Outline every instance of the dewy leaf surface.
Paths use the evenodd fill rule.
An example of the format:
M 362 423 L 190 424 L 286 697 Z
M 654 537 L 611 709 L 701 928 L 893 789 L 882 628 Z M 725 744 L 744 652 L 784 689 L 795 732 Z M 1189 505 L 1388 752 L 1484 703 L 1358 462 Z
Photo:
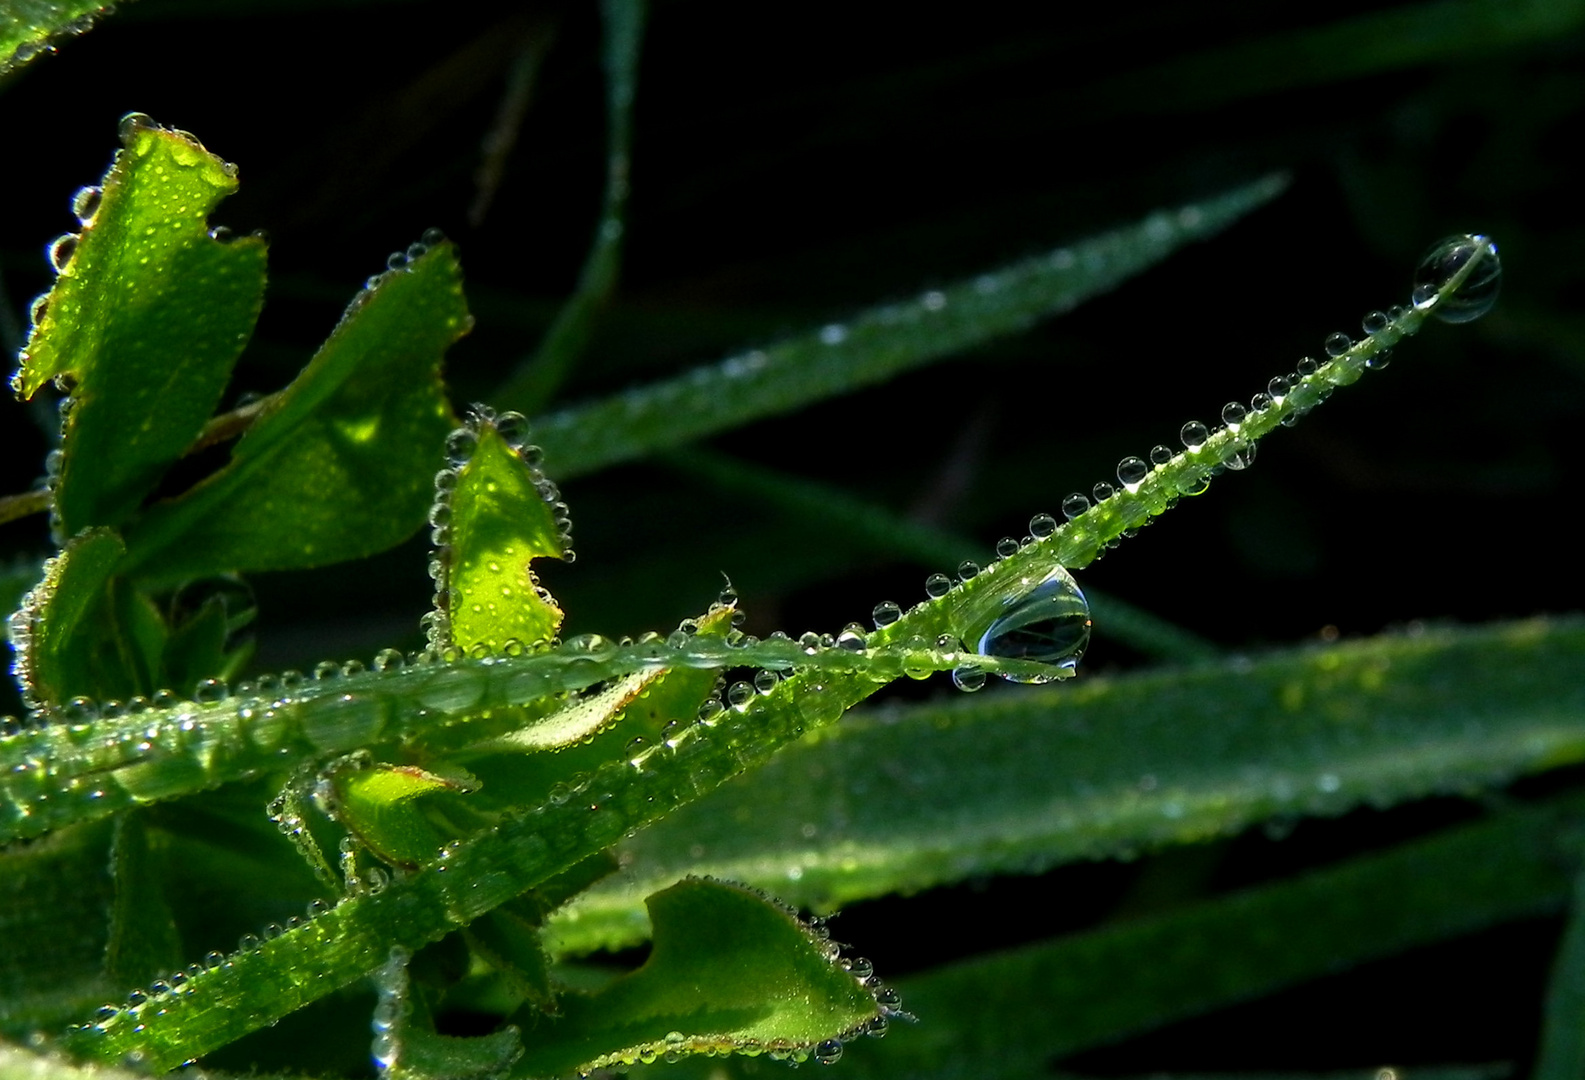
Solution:
M 455 425 L 439 375 L 443 352 L 471 327 L 453 246 L 440 241 L 398 268 L 372 279 L 304 371 L 240 440 L 227 467 L 173 501 L 154 506 L 128 535 L 130 573 L 159 582 L 223 572 L 312 567 L 365 556 L 400 543 L 421 524 L 432 500 L 431 478 L 447 433 Z
M 236 169 L 206 151 L 190 134 L 162 129 L 135 113 L 121 124 L 125 148 L 117 153 L 98 193 L 85 188 L 73 202 L 83 224 L 80 236 L 57 239 L 51 250 L 60 275 L 26 345 L 14 388 L 29 398 L 49 379 L 65 376 L 75 384 L 64 435 L 61 474 L 54 495 L 55 511 L 67 536 L 93 525 L 121 525 L 193 440 L 215 409 L 237 358 L 251 333 L 262 303 L 266 253 L 263 241 L 252 236 L 225 243 L 209 236 L 207 215 L 237 187 Z
M 114 4 L 89 0 L 0 0 L 0 75 L 4 75 L 53 49 L 52 42 L 68 36 L 78 35 L 90 29 L 97 18 L 111 9 Z
M 95 673 L 114 657 L 103 657 L 90 641 L 105 622 L 111 576 L 125 550 L 120 538 L 108 529 L 91 530 L 71 540 L 61 554 L 45 564 L 43 579 L 29 592 L 10 622 L 10 638 L 17 653 L 16 672 L 24 694 L 42 704 L 57 704 L 74 694 L 93 694 L 99 680 Z
M 560 1015 L 524 1032 L 525 1054 L 513 1071 L 516 1077 L 551 1077 L 676 1054 L 737 1050 L 784 1052 L 800 1056 L 881 1016 L 872 992 L 836 963 L 827 943 L 816 938 L 790 913 L 742 886 L 702 879 L 687 879 L 647 899 L 655 930 L 654 950 L 643 966 L 592 996 L 568 995 L 562 999 Z
M 1282 178 L 1270 177 L 1204 201 L 1153 214 L 1137 223 L 924 294 L 914 300 L 872 308 L 845 322 L 724 360 L 718 364 L 536 419 L 536 438 L 555 463 L 559 475 L 567 478 L 694 440 L 881 381 L 1003 335 L 1019 332 L 1111 289 L 1190 242 L 1214 234 L 1279 194 L 1286 184 Z
M 736 780 L 621 845 L 625 874 L 599 884 L 552 921 L 553 949 L 583 951 L 641 941 L 645 929 L 639 897 L 685 871 L 732 876 L 802 906 L 826 910 L 857 900 L 1003 872 L 1038 872 L 1056 864 L 1225 835 L 1264 820 L 1401 802 L 1435 793 L 1464 791 L 1585 759 L 1585 687 L 1559 674 L 1578 669 L 1585 654 L 1585 623 L 1559 620 L 1381 638 L 1324 649 L 1297 649 L 1257 660 L 1064 685 L 851 716 L 813 741 L 788 748 L 752 777 Z
M 538 557 L 565 558 L 566 542 L 543 488 L 544 480 L 501 435 L 494 422 L 480 417 L 476 426 L 457 433 L 464 439 L 477 429 L 476 444 L 466 462 L 457 470 L 456 485 L 449 498 L 450 542 L 441 551 L 446 577 L 447 614 L 453 643 L 468 651 L 481 644 L 494 652 L 513 639 L 526 647 L 555 637 L 563 614 L 547 594 L 542 595 L 530 562 Z

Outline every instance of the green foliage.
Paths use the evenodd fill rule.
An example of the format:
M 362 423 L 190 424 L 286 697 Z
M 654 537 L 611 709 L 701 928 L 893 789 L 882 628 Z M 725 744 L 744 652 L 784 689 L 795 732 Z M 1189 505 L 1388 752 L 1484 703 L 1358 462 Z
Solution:
M 1051 1062 L 1333 973 L 1565 908 L 1578 885 L 1580 804 L 1569 771 L 1585 758 L 1577 616 L 1426 627 L 1230 656 L 1221 641 L 1293 640 L 1303 591 L 1284 572 L 1240 593 L 1203 584 L 1215 560 L 1178 533 L 1176 564 L 1153 579 L 1124 557 L 1073 577 L 1158 518 L 1208 534 L 1206 486 L 1249 467 L 1264 436 L 1298 423 L 1326 460 L 1356 462 L 1312 410 L 1393 359 L 1451 349 L 1442 338 L 1405 345 L 1434 316 L 1465 322 L 1490 308 L 1500 277 L 1494 244 L 1457 235 L 1424 258 L 1413 296 L 1258 387 L 1262 392 L 1151 451 L 1150 393 L 1197 397 L 1241 347 L 1281 353 L 1283 327 L 1313 317 L 1309 269 L 1376 289 L 1344 243 L 1308 248 L 1274 275 L 1277 301 L 1178 322 L 1167 347 L 1138 345 L 1189 289 L 1161 284 L 1193 240 L 1248 245 L 1245 215 L 1282 213 L 1290 156 L 1200 157 L 1198 185 L 1066 192 L 1051 229 L 1026 199 L 927 233 L 998 268 L 945 282 L 905 246 L 880 286 L 865 276 L 891 245 L 862 238 L 797 278 L 801 305 L 663 321 L 617 288 L 630 230 L 668 216 L 629 197 L 642 34 L 676 35 L 681 13 L 610 0 L 599 6 L 607 147 L 594 240 L 569 298 L 541 312 L 487 256 L 494 227 L 451 241 L 437 230 L 389 258 L 305 361 L 329 320 L 283 333 L 274 313 L 324 298 L 338 259 L 373 261 L 326 221 L 409 220 L 411 185 L 451 183 L 434 144 L 398 169 L 400 192 L 337 205 L 337 184 L 360 167 L 385 168 L 480 69 L 506 73 L 468 217 L 524 213 L 507 164 L 543 63 L 584 47 L 550 41 L 569 12 L 510 11 L 392 101 L 393 124 L 318 142 L 310 124 L 289 125 L 309 178 L 265 199 L 285 229 L 264 322 L 265 238 L 233 238 L 212 217 L 257 213 L 235 170 L 187 135 L 132 113 L 108 173 L 74 200 L 81 230 L 48 246 L 57 276 L 18 334 L 0 278 L 0 332 L 15 338 L 20 396 L 66 395 L 44 485 L 0 502 L 0 521 L 49 509 L 55 550 L 29 543 L 1 577 L 25 718 L 0 733 L 0 1037 L 0 1074 L 90 1078 L 178 1068 L 364 1076 L 370 1061 L 393 1080 L 563 1077 L 627 1065 L 725 1080 L 811 1059 L 878 1076 L 1049 1076 Z M 1136 70 L 1075 76 L 1097 124 L 1214 107 L 1435 63 L 1572 31 L 1573 5 L 1419 4 L 1168 52 Z M 1433 818 L 1314 856 L 1302 874 L 1238 869 L 1235 846 L 1397 807 Z M 0 0 L 0 95 L 70 66 L 22 67 L 88 24 L 68 6 Z M 1539 1068 L 1548 1079 L 1578 1075 L 1581 933 L 1576 910 L 1558 953 Z M 950 65 L 863 97 L 920 102 L 966 161 L 995 127 L 935 102 Z M 1225 484 L 1266 498 L 1231 546 L 1278 568 L 1305 552 L 1269 513 L 1284 470 Z M 1019 877 L 1051 883 L 1107 915 L 1078 922 L 1051 910 L 999 940 L 1001 892 Z M 1104 372 L 1047 361 L 1043 321 L 1093 300 Z M 1061 487 L 1132 445 L 1111 478 L 986 551 L 983 524 L 1058 503 Z M 1456 547 L 1462 560 L 1440 589 L 1489 599 L 1490 528 L 1477 541 L 1425 544 L 1427 564 Z M 1381 515 L 1355 504 L 1339 513 L 1356 548 L 1388 543 L 1422 513 L 1402 496 Z M 991 901 L 911 923 L 909 895 L 993 881 Z M 818 578 L 842 596 L 823 633 L 780 634 Z M 928 578 L 923 603 L 893 604 L 883 557 L 956 570 Z M 1411 441 L 1427 410 L 1371 373 L 1387 430 Z M 1020 88 L 1016 142 L 1081 122 Z M 728 359 L 679 372 L 642 357 L 690 333 Z M 856 912 L 849 946 L 784 905 Z M 574 492 L 586 556 L 575 568 L 561 480 L 603 471 Z M 907 933 L 878 966 L 865 959 L 878 910 Z M 109 25 L 193 18 L 180 3 L 145 0 Z M 758 222 L 770 238 L 819 217 L 788 199 Z M 758 448 L 689 445 L 775 416 Z M 219 4 L 201 19 L 285 19 L 268 2 Z M 849 393 L 856 404 L 823 430 L 794 415 Z M 1019 244 L 999 251 L 967 240 L 1001 213 Z M 954 440 L 949 462 L 909 512 L 907 490 Z M 418 2 L 414 17 L 438 39 L 458 16 Z M 1096 876 L 1145 858 L 1119 901 Z M 974 419 L 974 395 L 988 387 L 1014 415 Z M 453 380 L 476 404 L 459 425 L 440 368 Z M 1071 677 L 1091 641 L 1111 673 Z M 529 355 L 515 370 L 481 373 L 487 353 Z M 1497 315 L 1477 346 L 1531 324 Z M 294 618 L 325 635 L 292 642 L 276 628 Z M 1407 209 L 1370 235 L 1422 229 Z M 1046 234 L 1087 237 L 1030 257 Z M 1498 440 L 1474 428 L 1462 442 L 1496 454 Z M 1008 42 L 967 66 L 1012 63 Z M 602 955 L 650 942 L 647 960 Z

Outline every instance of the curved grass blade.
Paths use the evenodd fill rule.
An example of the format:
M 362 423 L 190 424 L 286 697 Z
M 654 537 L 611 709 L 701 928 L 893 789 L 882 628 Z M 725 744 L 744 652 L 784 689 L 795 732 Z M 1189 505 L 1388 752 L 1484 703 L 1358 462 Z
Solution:
M 436 236 L 393 261 L 394 268 L 372 278 L 306 368 L 237 443 L 228 465 L 179 497 L 151 508 L 127 533 L 127 574 L 152 585 L 218 573 L 319 566 L 372 554 L 399 543 L 420 526 L 431 504 L 434 456 L 455 424 L 440 378 L 441 356 L 471 326 L 453 246 Z
M 629 182 L 633 100 L 636 96 L 638 61 L 647 13 L 647 0 L 602 0 L 601 9 L 604 32 L 603 60 L 607 86 L 607 171 L 604 198 L 592 248 L 587 256 L 575 291 L 561 309 L 536 352 L 497 393 L 500 400 L 509 401 L 525 412 L 538 412 L 548 404 L 587 345 L 600 312 L 616 286 L 619 273 Z
M 28 398 L 50 379 L 69 379 L 73 385 L 54 497 L 55 514 L 66 537 L 94 525 L 121 525 L 190 444 L 213 412 L 263 304 L 265 242 L 253 236 L 224 243 L 208 230 L 207 217 L 237 186 L 236 169 L 205 150 L 192 135 L 160 128 L 139 113 L 122 120 L 123 150 L 117 153 L 99 188 L 84 188 L 73 201 L 83 231 L 56 239 L 49 253 L 60 277 L 34 312 L 34 325 L 11 386 Z
M 592 995 L 569 994 L 562 997 L 557 1016 L 519 1015 L 527 1050 L 512 1072 L 516 1077 L 553 1077 L 703 1053 L 765 1053 L 802 1062 L 812 1054 L 833 1060 L 843 1040 L 885 1015 L 872 990 L 838 964 L 832 948 L 786 909 L 742 886 L 691 877 L 646 900 L 654 928 L 654 948 L 644 965 Z
M 1281 177 L 1269 177 L 1206 201 L 1156 213 L 1137 223 L 923 295 L 915 300 L 869 309 L 845 324 L 836 324 L 669 379 L 535 419 L 536 436 L 565 479 L 636 458 L 891 378 L 900 372 L 945 358 L 990 339 L 1021 331 L 1111 289 L 1187 243 L 1214 234 L 1279 194 L 1286 184 Z
M 1492 787 L 1526 774 L 1585 761 L 1585 687 L 1559 674 L 1578 669 L 1585 654 L 1585 621 L 1574 619 L 1431 631 L 1417 637 L 1389 636 L 1331 647 L 1294 649 L 1246 662 L 1076 682 L 1057 691 L 1033 690 L 852 716 L 817 740 L 790 747 L 751 778 L 731 783 L 621 845 L 625 874 L 597 885 L 552 922 L 552 949 L 571 953 L 633 945 L 645 934 L 641 896 L 686 872 L 731 876 L 815 911 L 1000 873 L 1037 873 L 1064 862 L 1118 856 L 1231 834 L 1266 820 L 1322 815 Z
M 54 52 L 59 41 L 85 33 L 91 29 L 99 17 L 110 12 L 115 4 L 98 0 L 0 0 L 0 77 L 19 68 L 41 55 Z

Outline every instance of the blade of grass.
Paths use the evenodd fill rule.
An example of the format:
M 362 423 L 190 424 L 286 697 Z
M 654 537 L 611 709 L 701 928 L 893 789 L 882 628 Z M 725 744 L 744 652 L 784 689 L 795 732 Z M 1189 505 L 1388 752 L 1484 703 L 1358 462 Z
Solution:
M 602 0 L 601 8 L 605 31 L 604 62 L 607 84 L 607 172 L 604 198 L 595 237 L 573 296 L 565 303 L 534 356 L 523 364 L 497 393 L 499 400 L 513 402 L 513 407 L 532 414 L 546 407 L 589 342 L 597 316 L 614 289 L 619 275 L 628 191 L 633 102 L 636 95 L 637 70 L 647 6 L 644 0 Z
M 1554 960 L 1554 967 L 1544 1009 L 1544 1023 L 1537 1063 L 1533 1075 L 1536 1080 L 1576 1080 L 1585 1075 L 1585 873 L 1574 882 L 1570 914 L 1564 935 Z
M 1116 287 L 1188 242 L 1214 234 L 1279 194 L 1287 181 L 1275 175 L 1201 202 L 1153 214 L 1139 222 L 903 302 L 869 309 L 845 324 L 836 324 L 661 381 L 538 418 L 533 433 L 558 477 L 568 478 L 674 446 L 878 382 L 1000 336 L 1015 333 Z M 500 396 L 496 405 L 518 408 L 510 396 Z
M 826 911 L 852 901 L 1006 872 L 1038 872 L 1058 864 L 1229 834 L 1272 817 L 1339 813 L 1362 804 L 1384 806 L 1440 792 L 1462 792 L 1585 759 L 1585 686 L 1561 674 L 1578 669 L 1585 651 L 1585 621 L 1561 620 L 1430 631 L 1419 637 L 1380 637 L 1334 647 L 1292 649 L 1255 660 L 1144 674 L 870 712 L 787 749 L 758 775 L 734 782 L 622 845 L 625 875 L 604 881 L 552 922 L 556 950 L 579 951 L 631 943 L 644 936 L 641 897 L 688 871 L 746 881 L 802 906 Z
M 982 544 L 936 527 L 912 521 L 881 506 L 820 483 L 696 447 L 669 451 L 661 460 L 732 493 L 764 500 L 792 517 L 819 522 L 823 529 L 841 534 L 885 554 L 917 561 L 928 566 L 954 567 L 964 561 L 989 558 Z M 1219 652 L 1213 643 L 1125 601 L 1088 589 L 1084 590 L 1099 628 L 1149 656 L 1162 660 L 1192 662 L 1213 658 Z

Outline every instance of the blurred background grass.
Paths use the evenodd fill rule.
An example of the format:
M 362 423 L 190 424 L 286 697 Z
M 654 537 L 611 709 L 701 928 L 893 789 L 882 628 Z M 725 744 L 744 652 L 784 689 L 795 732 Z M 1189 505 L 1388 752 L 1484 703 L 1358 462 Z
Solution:
M 595 397 L 1033 253 L 1281 168 L 1294 177 L 1289 193 L 1227 232 L 1043 328 L 854 395 L 719 437 L 713 448 L 826 483 L 990 545 L 1157 442 L 1249 395 L 1371 308 L 1406 301 L 1411 269 L 1425 246 L 1450 231 L 1486 231 L 1500 243 L 1508 277 L 1496 312 L 1468 328 L 1434 326 L 1368 379 L 1265 445 L 1253 470 L 1218 481 L 1080 578 L 1237 651 L 1334 634 L 1353 637 L 1420 620 L 1474 621 L 1581 609 L 1585 588 L 1569 513 L 1585 492 L 1576 461 L 1585 404 L 1585 277 L 1578 146 L 1585 141 L 1585 5 L 1564 2 L 1312 3 L 1189 2 L 940 9 L 894 4 L 661 2 L 652 6 L 639 79 L 623 283 L 556 404 Z M 606 159 L 598 10 L 589 4 L 137 0 L 59 53 L 1 81 L 0 286 L 12 328 L 49 281 L 42 248 L 71 225 L 70 193 L 101 175 L 128 109 L 191 131 L 241 169 L 242 188 L 215 221 L 273 236 L 270 299 L 231 396 L 281 387 L 321 340 L 362 280 L 433 224 L 459 241 L 478 327 L 449 361 L 455 401 L 487 400 L 535 346 L 574 284 L 599 211 Z M 743 596 L 751 631 L 837 629 L 884 599 L 913 602 L 930 570 L 670 467 L 637 463 L 567 483 L 580 561 L 546 574 L 575 632 L 662 629 L 709 603 L 727 572 Z M 1352 1066 L 1390 1061 L 1527 1060 L 1557 924 L 1536 921 L 1380 964 L 1067 1063 L 1090 1072 Z M 840 931 L 894 971 L 1329 861 L 1471 815 L 1468 805 L 1444 800 L 1304 825 L 1280 844 L 1262 833 L 1129 865 L 1103 864 L 854 910 Z M 416 642 L 430 587 L 418 541 L 378 559 L 374 568 L 258 576 L 260 667 L 276 669 Z M 1 425 L 0 491 L 23 491 L 40 472 L 54 410 L 15 406 Z M 1099 627 L 1085 669 L 1121 672 L 1143 662 Z M 0 554 L 41 554 L 47 533 L 39 519 L 4 526 Z M 496 186 L 478 180 L 487 141 L 508 131 Z M 898 692 L 946 695 L 944 679 Z M 522 123 L 502 127 L 517 86 Z

